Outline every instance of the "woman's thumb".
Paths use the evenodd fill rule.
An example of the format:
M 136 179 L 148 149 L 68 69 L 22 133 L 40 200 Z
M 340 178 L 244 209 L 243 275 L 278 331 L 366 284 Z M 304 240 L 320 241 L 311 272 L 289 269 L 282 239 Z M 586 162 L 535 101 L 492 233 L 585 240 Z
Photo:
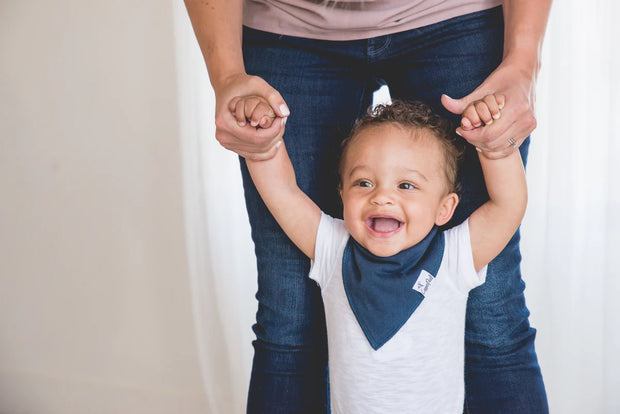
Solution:
M 290 115 L 290 111 L 283 98 L 279 92 L 266 83 L 265 84 L 265 88 L 262 92 L 262 96 L 266 99 L 277 116 L 282 117 L 287 117 Z
M 442 94 L 441 101 L 443 105 L 449 112 L 460 115 L 464 111 L 467 106 L 465 100 L 467 97 L 459 99 L 454 99 L 445 94 Z

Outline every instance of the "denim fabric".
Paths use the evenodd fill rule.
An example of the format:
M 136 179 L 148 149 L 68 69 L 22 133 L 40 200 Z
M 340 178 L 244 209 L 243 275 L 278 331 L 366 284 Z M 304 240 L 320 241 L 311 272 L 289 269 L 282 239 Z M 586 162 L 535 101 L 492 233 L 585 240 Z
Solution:
M 337 164 L 340 144 L 355 120 L 370 105 L 373 92 L 382 84 L 388 84 L 392 98 L 423 100 L 441 114 L 456 120 L 460 119 L 441 108 L 440 99 L 442 92 L 456 98 L 468 94 L 484 80 L 502 60 L 503 21 L 501 8 L 494 8 L 410 31 L 363 40 L 334 42 L 279 35 L 245 28 L 243 40 L 244 58 L 247 72 L 262 77 L 282 94 L 292 112 L 286 126 L 285 140 L 300 187 L 328 214 L 341 218 L 341 208 L 337 188 Z M 241 159 L 245 194 L 257 259 L 259 308 L 256 316 L 253 366 L 248 401 L 248 413 L 328 413 L 327 351 L 324 315 L 319 288 L 308 278 L 309 260 L 288 240 L 262 202 Z M 471 292 L 468 304 L 466 332 L 466 392 L 465 413 L 548 413 L 545 391 L 534 348 L 535 330 L 529 326 L 520 271 L 519 237 L 518 232 L 504 251 L 489 265 L 486 283 Z M 469 146 L 459 171 L 463 189 L 461 202 L 449 227 L 460 223 L 488 198 L 476 152 Z M 520 148 L 525 161 L 528 140 Z

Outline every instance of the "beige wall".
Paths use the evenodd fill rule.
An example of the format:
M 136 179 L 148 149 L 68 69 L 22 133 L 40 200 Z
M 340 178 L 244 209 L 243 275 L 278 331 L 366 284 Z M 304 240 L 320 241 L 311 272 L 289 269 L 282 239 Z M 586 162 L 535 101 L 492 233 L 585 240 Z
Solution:
M 37 0 L 0 2 L 0 413 L 208 413 L 201 381 L 192 318 L 183 229 L 182 181 L 175 78 L 171 1 L 163 0 L 143 2 L 128 1 Z

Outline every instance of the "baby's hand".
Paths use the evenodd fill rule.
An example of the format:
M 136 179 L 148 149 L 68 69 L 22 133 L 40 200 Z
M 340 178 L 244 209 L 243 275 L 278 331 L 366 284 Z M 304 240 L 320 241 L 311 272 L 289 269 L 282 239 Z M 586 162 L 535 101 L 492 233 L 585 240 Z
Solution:
M 471 103 L 465 109 L 462 114 L 461 127 L 465 130 L 471 130 L 485 125 L 489 125 L 502 116 L 500 110 L 504 107 L 505 101 L 505 97 L 502 95 L 489 94 L 482 99 Z
M 238 122 L 239 126 L 245 126 L 247 122 L 253 127 L 266 129 L 271 126 L 276 116 L 274 111 L 266 100 L 259 96 L 244 96 L 233 98 L 229 104 L 229 109 Z

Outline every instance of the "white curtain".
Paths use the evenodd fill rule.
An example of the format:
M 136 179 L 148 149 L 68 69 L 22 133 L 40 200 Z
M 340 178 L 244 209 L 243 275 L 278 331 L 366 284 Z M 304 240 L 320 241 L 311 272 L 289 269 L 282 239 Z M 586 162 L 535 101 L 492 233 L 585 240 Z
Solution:
M 537 349 L 553 413 L 620 413 L 620 351 L 620 281 L 616 269 L 620 268 L 620 190 L 620 111 L 615 101 L 620 98 L 620 50 L 615 41 L 620 35 L 615 19 L 620 8 L 613 0 L 591 1 L 567 0 L 554 3 L 544 48 L 543 67 L 539 80 L 537 113 L 539 125 L 532 138 L 528 168 L 530 202 L 522 228 L 523 273 L 527 283 L 526 297 L 532 314 L 531 322 L 538 330 Z M 205 68 L 182 3 L 175 1 L 181 122 L 184 147 L 186 232 L 193 293 L 193 307 L 205 390 L 214 414 L 244 412 L 252 354 L 252 325 L 256 308 L 256 273 L 236 156 L 220 148 L 214 138 L 214 103 Z
M 585 2 L 576 0 L 554 2 L 545 43 L 543 62 L 538 91 L 538 127 L 533 136 L 528 167 L 530 201 L 523 227 L 524 276 L 528 284 L 526 295 L 532 315 L 531 322 L 538 330 L 537 348 L 553 413 L 620 413 L 620 400 L 617 395 L 620 388 L 620 304 L 617 300 L 620 293 L 619 269 L 620 265 L 620 186 L 617 178 L 620 172 L 620 111 L 615 101 L 620 95 L 620 49 L 616 43 L 620 33 L 616 20 L 620 8 L 615 0 Z
M 223 149 L 214 139 L 214 100 L 203 60 L 182 2 L 173 0 L 176 26 L 177 66 L 184 174 L 185 221 L 194 318 L 202 375 L 211 414 L 229 414 L 245 412 L 246 397 L 253 353 L 251 343 L 254 337 L 251 328 L 257 307 L 254 295 L 257 288 L 256 268 L 249 224 L 245 207 L 239 167 L 236 155 Z

